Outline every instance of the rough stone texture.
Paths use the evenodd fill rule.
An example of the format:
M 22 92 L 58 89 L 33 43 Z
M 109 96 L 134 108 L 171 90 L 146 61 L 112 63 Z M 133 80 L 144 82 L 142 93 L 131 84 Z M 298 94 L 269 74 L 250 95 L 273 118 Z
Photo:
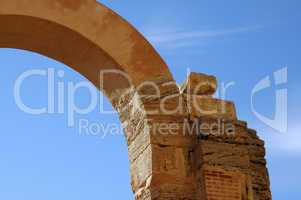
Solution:
M 208 180 L 202 178 L 207 169 L 217 171 L 221 169 L 229 172 L 230 173 L 234 172 L 239 173 L 243 177 L 245 177 L 245 185 L 242 189 L 241 197 L 238 199 L 247 200 L 259 200 L 263 199 L 267 200 L 271 199 L 271 194 L 269 188 L 269 180 L 266 166 L 264 144 L 256 135 L 252 130 L 248 129 L 244 123 L 240 122 L 233 122 L 235 127 L 235 134 L 231 135 L 218 135 L 220 136 L 212 135 L 200 136 L 198 146 L 198 159 L 197 157 L 198 165 L 200 187 L 205 187 L 204 191 L 207 191 L 206 185 Z M 221 188 L 223 185 L 217 186 L 227 180 L 222 180 L 215 186 Z M 232 191 L 226 193 L 232 193 Z
M 217 81 L 215 77 L 200 73 L 196 73 L 195 72 L 191 73 L 186 81 L 181 87 L 181 92 L 186 94 L 193 95 L 211 95 L 215 93 L 217 88 Z
M 178 95 L 170 95 L 167 101 L 158 99 L 154 101 L 149 101 L 146 107 L 151 110 L 154 108 L 163 107 L 174 112 L 164 112 L 160 109 L 158 113 L 152 114 L 146 114 L 148 130 L 136 138 L 138 144 L 144 148 L 149 142 L 152 150 L 151 175 L 145 172 L 144 179 L 140 178 L 143 183 L 136 194 L 136 199 L 174 199 L 205 200 L 209 199 L 224 200 L 271 200 L 271 195 L 269 185 L 269 179 L 265 159 L 264 142 L 257 137 L 256 132 L 248 128 L 246 122 L 237 120 L 235 108 L 233 103 L 213 98 L 207 95 L 190 95 L 182 93 Z M 216 110 L 216 113 L 206 114 L 202 113 L 203 110 Z M 204 109 L 193 108 L 194 104 Z M 149 137 L 143 134 L 147 132 Z M 174 109 L 180 107 L 183 109 Z
M 189 114 L 191 117 L 198 118 L 203 118 L 201 117 L 210 118 L 222 118 L 235 120 L 237 119 L 236 114 L 236 110 L 234 104 L 231 102 L 213 98 L 212 97 L 204 96 L 191 95 L 186 97 L 187 101 L 188 108 Z
M 166 64 L 150 44 L 126 21 L 109 9 L 93 0 L 0 0 L 0 47 L 18 48 L 37 52 L 67 64 L 87 78 L 106 94 L 118 112 L 123 126 L 128 147 L 133 191 L 136 200 L 262 200 L 270 200 L 269 178 L 266 166 L 264 142 L 258 138 L 255 131 L 248 128 L 246 123 L 237 120 L 234 103 L 212 98 L 217 86 L 216 77 L 196 73 L 192 73 L 179 91 Z
M 210 167 L 208 166 L 203 168 L 205 188 L 207 196 L 208 199 L 225 200 L 236 200 L 247 199 L 252 196 L 250 196 L 250 191 L 248 188 L 249 184 L 248 179 L 244 174 L 239 171 L 235 171 L 233 170 L 231 171 L 225 170 L 221 168 L 215 167 Z

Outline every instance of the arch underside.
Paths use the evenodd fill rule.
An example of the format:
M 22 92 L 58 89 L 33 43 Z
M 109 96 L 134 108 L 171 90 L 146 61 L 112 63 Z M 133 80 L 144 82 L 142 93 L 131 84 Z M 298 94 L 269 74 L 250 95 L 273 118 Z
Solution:
M 119 72 L 126 73 L 109 55 L 92 42 L 87 39 L 80 34 L 58 24 L 44 20 L 27 16 L 11 15 L 5 15 L 0 17 L 0 25 L 6 24 L 5 29 L 0 28 L 0 48 L 13 48 L 27 50 L 45 55 L 61 62 L 71 67 L 76 71 L 83 75 L 97 87 L 103 91 L 108 97 L 116 90 L 121 90 L 128 89 L 130 85 L 129 81 L 117 73 L 106 73 L 106 76 L 101 76 L 101 72 L 108 70 L 115 70 Z M 106 79 L 104 80 L 100 80 L 100 76 Z
M 150 81 L 158 84 L 162 84 L 168 82 L 174 82 L 171 74 L 166 64 L 150 44 L 139 32 L 123 19 L 111 10 L 93 0 L 79 0 L 75 1 L 67 0 L 0 0 L 0 48 L 14 48 L 27 50 L 39 53 L 59 61 L 69 66 L 83 75 L 106 94 L 111 99 L 114 94 L 130 87 L 138 87 L 142 82 Z M 118 75 L 117 73 L 106 74 L 105 80 L 100 80 L 99 73 L 104 70 L 117 70 L 122 72 Z M 100 86 L 100 81 L 105 84 Z
M 167 66 L 163 60 L 150 44 L 139 32 L 123 19 L 111 10 L 93 0 L 0 0 L 0 48 L 13 48 L 27 50 L 41 54 L 61 62 L 74 69 L 90 81 L 106 95 L 117 110 L 124 128 L 129 150 L 129 158 L 131 165 L 132 188 L 135 194 L 145 185 L 145 180 L 149 178 L 152 173 L 152 146 L 150 142 L 150 135 L 143 130 L 149 130 L 144 103 L 155 100 L 149 97 L 153 91 L 146 88 L 139 90 L 140 85 L 146 82 L 157 85 L 162 95 L 177 93 L 178 89 Z M 108 71 L 115 71 L 114 73 L 106 73 L 103 77 L 99 74 Z M 155 103 L 151 107 L 153 109 L 159 106 Z M 142 136 L 145 142 L 139 141 Z M 168 87 L 162 86 L 168 82 Z

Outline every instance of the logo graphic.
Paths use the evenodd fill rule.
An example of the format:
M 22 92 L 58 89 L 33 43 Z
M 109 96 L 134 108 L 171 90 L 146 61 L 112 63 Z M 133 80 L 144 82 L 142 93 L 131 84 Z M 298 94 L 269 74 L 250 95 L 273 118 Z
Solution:
M 256 117 L 264 123 L 274 129 L 282 133 L 283 133 L 287 132 L 288 116 L 288 111 L 287 106 L 288 108 L 287 95 L 287 88 L 281 89 L 276 89 L 275 94 L 276 101 L 275 102 L 275 113 L 274 118 L 271 119 L 256 111 L 255 107 L 254 106 L 254 95 L 257 93 L 272 87 L 272 83 L 271 78 L 270 76 L 267 76 L 264 78 L 256 84 L 252 91 L 251 96 L 251 108 Z M 288 79 L 287 78 L 287 67 L 286 67 L 274 72 L 273 76 L 274 80 L 274 84 L 279 87 L 280 86 L 287 83 Z

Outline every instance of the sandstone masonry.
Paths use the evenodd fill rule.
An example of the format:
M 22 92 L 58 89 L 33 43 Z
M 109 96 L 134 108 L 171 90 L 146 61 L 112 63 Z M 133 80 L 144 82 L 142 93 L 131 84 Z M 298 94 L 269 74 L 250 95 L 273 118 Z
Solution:
M 137 200 L 155 199 L 176 200 L 270 200 L 269 179 L 266 166 L 264 142 L 258 138 L 255 131 L 247 127 L 247 123 L 237 119 L 234 103 L 212 98 L 217 87 L 215 78 L 204 74 L 192 73 L 181 89 L 179 93 L 172 92 L 166 96 L 168 100 L 163 101 L 163 108 L 174 111 L 170 115 L 160 111 L 156 114 L 148 114 L 146 110 L 159 107 L 153 105 L 161 103 L 160 99 L 153 99 L 144 104 L 146 108 L 144 112 L 135 111 L 134 105 L 128 104 L 129 110 L 122 114 L 126 132 L 128 136 L 128 141 L 132 178 L 132 186 Z M 132 96 L 128 96 L 121 102 L 126 103 L 135 97 L 134 92 Z M 203 83 L 200 88 L 195 88 L 199 82 Z M 174 91 L 174 87 L 170 88 Z
M 271 200 L 270 187 L 268 173 L 266 166 L 264 142 L 258 138 L 256 131 L 249 129 L 246 123 L 237 119 L 235 105 L 231 102 L 218 99 L 212 97 L 217 87 L 216 77 L 198 73 L 192 73 L 179 90 L 165 62 L 146 39 L 128 22 L 108 8 L 94 0 L 0 0 L 0 47 L 24 49 L 45 55 L 69 66 L 84 76 L 105 94 L 118 112 L 123 126 L 128 147 L 131 176 L 131 183 L 135 199 L 140 200 Z

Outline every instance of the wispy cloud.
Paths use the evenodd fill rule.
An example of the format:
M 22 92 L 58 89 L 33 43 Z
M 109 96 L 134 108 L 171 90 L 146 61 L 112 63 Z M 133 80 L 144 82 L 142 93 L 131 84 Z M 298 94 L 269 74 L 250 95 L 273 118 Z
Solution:
M 281 152 L 294 153 L 301 153 L 301 126 L 298 125 L 298 126 L 289 127 L 287 133 L 283 134 L 273 134 L 268 140 L 268 142 L 271 144 L 267 144 L 274 150 L 277 150 Z
M 154 45 L 158 45 L 162 47 L 166 46 L 176 48 L 181 48 L 189 46 L 197 45 L 201 42 L 205 42 L 211 39 L 216 39 L 231 35 L 240 34 L 248 32 L 255 31 L 261 28 L 261 26 L 256 26 L 252 27 L 239 27 L 230 29 L 216 30 L 198 30 L 186 31 L 176 30 L 162 31 L 164 32 L 157 31 L 159 32 L 152 31 L 152 33 L 147 33 L 146 31 L 146 36 Z

